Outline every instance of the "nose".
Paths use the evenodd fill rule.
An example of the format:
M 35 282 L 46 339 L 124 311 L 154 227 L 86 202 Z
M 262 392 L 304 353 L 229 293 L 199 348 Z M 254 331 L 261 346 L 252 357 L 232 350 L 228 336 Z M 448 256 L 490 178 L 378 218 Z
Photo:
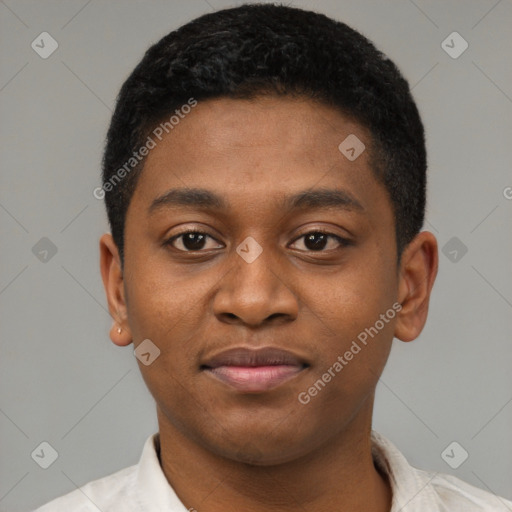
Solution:
M 213 305 L 214 313 L 220 321 L 227 323 L 239 323 L 254 327 L 270 322 L 277 323 L 285 323 L 294 320 L 298 313 L 298 300 L 292 288 L 283 262 L 278 263 L 277 258 L 273 258 L 270 250 L 263 250 L 255 260 L 245 260 L 237 254 L 235 254 L 232 268 L 222 277 L 218 291 L 215 296 Z

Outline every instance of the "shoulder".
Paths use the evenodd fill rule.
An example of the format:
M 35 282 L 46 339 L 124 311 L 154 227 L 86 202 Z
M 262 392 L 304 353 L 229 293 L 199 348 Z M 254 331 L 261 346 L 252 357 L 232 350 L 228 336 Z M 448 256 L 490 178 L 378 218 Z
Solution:
M 421 470 L 410 465 L 404 456 L 392 442 L 376 432 L 372 430 L 372 452 L 375 464 L 390 482 L 393 494 L 392 512 L 398 511 L 405 512 L 463 512 L 512 512 L 512 502 L 508 500 L 476 487 L 454 476 L 438 472 Z
M 96 512 L 100 511 L 105 512 L 124 512 L 130 510 L 134 505 L 131 494 L 136 474 L 137 466 L 136 464 L 99 479 L 94 480 L 67 494 L 59 497 L 38 508 L 34 512 Z
M 449 511 L 486 512 L 512 512 L 512 502 L 504 498 L 474 486 L 454 476 L 442 473 L 433 473 L 420 470 L 416 470 L 430 480 L 430 485 L 437 497 L 439 502 Z

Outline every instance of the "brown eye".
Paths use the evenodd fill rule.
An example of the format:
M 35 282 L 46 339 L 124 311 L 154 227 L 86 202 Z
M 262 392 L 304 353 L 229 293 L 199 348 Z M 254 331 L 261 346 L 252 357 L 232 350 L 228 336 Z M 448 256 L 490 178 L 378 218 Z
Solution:
M 165 245 L 170 245 L 180 251 L 185 252 L 191 252 L 203 250 L 207 239 L 215 240 L 208 234 L 200 231 L 192 230 L 187 231 L 174 236 L 167 241 Z M 176 247 L 175 241 L 179 241 L 179 242 L 183 248 Z
M 344 246 L 349 245 L 350 242 L 347 240 L 331 233 L 320 231 L 312 231 L 307 233 L 300 236 L 297 240 L 304 239 L 304 245 L 306 248 L 306 250 L 318 252 L 325 252 L 324 250 L 329 243 L 330 238 L 339 244 L 336 246 L 328 248 L 334 250 L 340 246 Z

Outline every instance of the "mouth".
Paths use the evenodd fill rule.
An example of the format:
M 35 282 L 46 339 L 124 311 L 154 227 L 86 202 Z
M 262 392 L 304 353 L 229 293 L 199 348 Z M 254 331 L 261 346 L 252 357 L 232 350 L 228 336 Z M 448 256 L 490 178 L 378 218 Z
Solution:
M 210 359 L 200 366 L 200 369 L 212 377 L 230 386 L 238 391 L 248 393 L 259 393 L 271 390 L 294 378 L 305 369 L 309 367 L 307 363 L 290 352 L 276 348 L 271 347 L 259 349 L 236 348 L 225 351 Z

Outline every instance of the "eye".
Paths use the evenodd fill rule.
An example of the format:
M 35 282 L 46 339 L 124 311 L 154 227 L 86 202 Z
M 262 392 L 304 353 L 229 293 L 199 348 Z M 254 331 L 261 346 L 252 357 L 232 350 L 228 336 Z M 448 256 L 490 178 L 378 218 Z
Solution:
M 306 246 L 306 250 L 317 252 L 328 252 L 323 250 L 328 244 L 329 239 L 331 239 L 338 243 L 338 247 L 331 247 L 330 249 L 334 250 L 337 248 L 346 246 L 350 245 L 350 241 L 346 239 L 328 232 L 320 230 L 315 230 L 304 234 L 297 238 L 296 241 L 304 238 L 304 245 Z
M 169 245 L 181 252 L 192 252 L 204 250 L 208 250 L 205 246 L 207 239 L 215 240 L 210 234 L 197 230 L 187 230 L 172 237 L 165 242 L 165 245 Z M 307 250 L 315 252 L 327 252 L 323 250 L 328 244 L 329 239 L 335 241 L 338 245 L 338 248 L 350 245 L 350 241 L 335 234 L 320 230 L 315 230 L 304 234 L 297 238 L 295 242 L 303 238 Z M 178 241 L 182 248 L 176 247 L 175 241 Z M 209 249 L 215 249 L 223 246 L 209 247 Z M 337 247 L 331 247 L 330 250 L 335 250 Z
M 209 238 L 213 240 L 215 239 L 205 232 L 197 230 L 189 230 L 176 235 L 175 235 L 165 242 L 165 245 L 169 245 L 177 249 L 182 252 L 188 252 L 199 251 L 204 249 L 205 241 Z M 177 248 L 174 244 L 175 240 L 180 240 L 181 245 L 184 249 Z M 218 247 L 210 247 L 209 249 L 216 248 Z

